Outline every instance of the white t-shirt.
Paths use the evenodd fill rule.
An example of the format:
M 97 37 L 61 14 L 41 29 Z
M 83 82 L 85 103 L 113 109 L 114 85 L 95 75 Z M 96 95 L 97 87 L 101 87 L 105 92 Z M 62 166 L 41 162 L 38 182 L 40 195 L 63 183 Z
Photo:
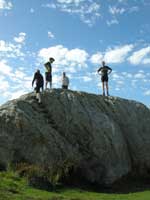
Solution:
M 62 78 L 62 85 L 64 86 L 68 86 L 69 84 L 69 78 L 66 76 Z

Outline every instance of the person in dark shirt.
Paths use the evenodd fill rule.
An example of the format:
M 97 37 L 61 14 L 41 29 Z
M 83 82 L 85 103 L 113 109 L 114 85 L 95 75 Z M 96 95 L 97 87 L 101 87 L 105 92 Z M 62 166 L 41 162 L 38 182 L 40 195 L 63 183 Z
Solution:
M 105 86 L 106 88 L 106 92 L 108 97 L 109 95 L 108 80 L 108 76 L 112 71 L 112 69 L 110 67 L 106 66 L 104 61 L 103 60 L 102 65 L 97 71 L 101 76 L 102 86 L 103 92 L 103 96 L 105 96 Z
M 50 57 L 48 62 L 44 64 L 46 72 L 45 70 L 45 81 L 46 79 L 45 89 L 47 89 L 47 85 L 49 81 L 50 85 L 50 88 L 52 88 L 52 68 L 51 64 L 55 61 L 55 59 L 51 57 L 51 59 Z
M 41 75 L 40 70 L 37 70 L 34 75 L 32 83 L 32 88 L 34 84 L 35 81 L 36 83 L 36 87 L 35 88 L 36 94 L 36 98 L 38 101 L 38 103 L 41 103 L 41 99 L 40 90 L 41 88 L 43 92 L 44 80 L 42 74 Z

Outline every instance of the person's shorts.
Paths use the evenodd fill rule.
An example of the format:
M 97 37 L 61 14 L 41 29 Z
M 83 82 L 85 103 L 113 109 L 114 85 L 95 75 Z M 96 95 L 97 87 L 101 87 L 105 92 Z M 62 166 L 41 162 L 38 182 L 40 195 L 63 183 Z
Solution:
M 68 86 L 64 85 L 62 85 L 62 89 L 68 89 Z
M 45 78 L 47 82 L 52 82 L 52 76 L 50 72 L 46 72 L 45 74 Z
M 102 82 L 108 82 L 108 76 L 102 76 L 101 79 Z

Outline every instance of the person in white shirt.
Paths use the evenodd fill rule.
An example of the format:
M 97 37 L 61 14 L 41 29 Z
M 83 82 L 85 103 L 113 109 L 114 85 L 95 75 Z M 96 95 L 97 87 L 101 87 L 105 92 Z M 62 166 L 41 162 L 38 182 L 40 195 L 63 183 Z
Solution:
M 69 78 L 67 77 L 65 72 L 63 72 L 62 81 L 62 89 L 68 89 L 69 83 Z

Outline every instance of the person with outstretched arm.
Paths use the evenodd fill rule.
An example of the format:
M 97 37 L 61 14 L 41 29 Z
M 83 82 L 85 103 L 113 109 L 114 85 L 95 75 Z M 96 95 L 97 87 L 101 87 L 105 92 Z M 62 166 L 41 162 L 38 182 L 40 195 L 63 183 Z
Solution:
M 112 71 L 112 69 L 110 67 L 106 66 L 104 61 L 103 60 L 102 65 L 97 71 L 101 76 L 102 87 L 103 91 L 103 96 L 105 96 L 105 86 L 106 88 L 106 93 L 108 97 L 109 95 L 109 93 L 108 80 L 109 79 L 108 76 Z
M 39 69 L 38 68 L 34 75 L 32 83 L 32 88 L 34 84 L 35 81 L 36 83 L 35 91 L 36 93 L 36 99 L 37 99 L 39 104 L 41 104 L 41 99 L 40 90 L 41 88 L 43 92 L 44 80 L 42 74 L 41 74 Z
M 56 60 L 54 58 L 50 57 L 48 62 L 47 62 L 44 64 L 45 68 L 45 81 L 46 79 L 45 85 L 45 89 L 47 89 L 48 82 L 49 84 L 50 82 L 50 90 L 52 87 L 52 65 L 51 64 Z

